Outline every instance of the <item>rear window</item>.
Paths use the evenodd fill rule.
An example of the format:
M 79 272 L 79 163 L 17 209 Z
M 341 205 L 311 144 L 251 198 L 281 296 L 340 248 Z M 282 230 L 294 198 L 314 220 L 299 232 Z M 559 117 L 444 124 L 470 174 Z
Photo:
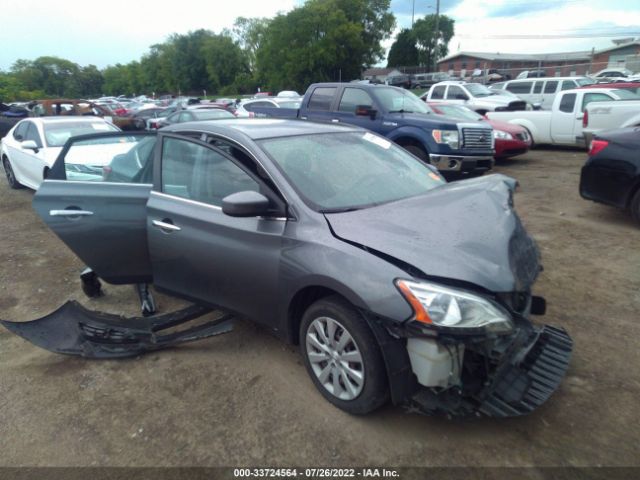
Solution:
M 573 113 L 576 99 L 576 93 L 569 93 L 564 95 L 563 96 L 559 106 L 559 110 L 566 113 Z
M 235 118 L 233 114 L 224 110 L 197 110 L 193 112 L 194 116 L 198 120 L 210 120 L 230 118 Z
M 433 87 L 431 93 L 431 99 L 444 99 L 445 88 L 447 88 L 444 86 L 436 86 L 438 87 Z
M 319 87 L 314 90 L 309 100 L 308 105 L 308 109 L 311 110 L 330 111 L 332 101 L 336 91 L 336 87 Z
M 119 131 L 116 127 L 106 122 L 66 122 L 45 123 L 44 128 L 45 141 L 48 147 L 62 147 L 68 139 L 74 136 L 112 131 Z
M 615 89 L 611 91 L 613 93 L 622 100 L 640 100 L 640 96 L 636 93 L 635 94 L 632 90 L 624 89 Z

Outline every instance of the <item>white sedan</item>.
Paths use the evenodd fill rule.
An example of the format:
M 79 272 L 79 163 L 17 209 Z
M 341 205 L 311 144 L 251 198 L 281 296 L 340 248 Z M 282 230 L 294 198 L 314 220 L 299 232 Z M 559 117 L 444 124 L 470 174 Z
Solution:
M 35 190 L 39 187 L 47 171 L 54 163 L 68 138 L 79 135 L 112 131 L 120 131 L 114 125 L 98 117 L 84 117 L 74 116 L 65 118 L 61 117 L 28 118 L 17 123 L 2 140 L 1 153 L 2 164 L 10 187 L 16 189 L 25 186 Z M 79 160 L 80 164 L 84 163 L 93 165 L 96 161 L 96 156 L 88 156 L 91 160 Z

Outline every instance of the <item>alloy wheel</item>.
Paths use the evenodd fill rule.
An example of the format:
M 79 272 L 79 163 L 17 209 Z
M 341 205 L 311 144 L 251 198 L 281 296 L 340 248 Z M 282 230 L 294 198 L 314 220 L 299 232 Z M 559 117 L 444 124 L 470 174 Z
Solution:
M 352 336 L 344 326 L 334 319 L 327 317 L 320 317 L 313 320 L 308 327 L 306 335 L 306 351 L 312 369 L 321 385 L 330 393 L 339 399 L 348 401 L 357 398 L 364 386 L 365 378 L 364 362 L 360 350 Z

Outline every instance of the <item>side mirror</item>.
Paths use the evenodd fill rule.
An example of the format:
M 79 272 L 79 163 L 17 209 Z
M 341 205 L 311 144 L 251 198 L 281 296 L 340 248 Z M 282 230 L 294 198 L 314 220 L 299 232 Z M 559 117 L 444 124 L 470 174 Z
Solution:
M 263 195 L 254 191 L 243 191 L 229 195 L 222 200 L 222 210 L 224 214 L 234 217 L 255 217 L 263 215 L 267 212 L 269 205 L 269 200 Z
M 35 141 L 31 140 L 26 140 L 22 142 L 21 143 L 21 148 L 23 149 L 32 150 L 35 152 L 33 153 L 38 153 L 39 149 L 39 148 Z
M 377 112 L 376 110 L 369 106 L 363 105 L 358 105 L 357 107 L 356 105 L 355 115 L 358 116 L 369 116 L 372 120 L 375 119 Z

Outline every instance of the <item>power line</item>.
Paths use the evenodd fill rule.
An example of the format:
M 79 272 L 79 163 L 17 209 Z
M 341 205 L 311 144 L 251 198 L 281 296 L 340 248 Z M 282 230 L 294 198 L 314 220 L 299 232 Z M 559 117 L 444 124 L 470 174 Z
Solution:
M 525 39 L 530 40 L 541 39 L 570 39 L 593 38 L 622 37 L 620 36 L 640 36 L 640 31 L 631 31 L 623 32 L 595 33 L 585 33 L 581 34 L 577 33 L 573 34 L 533 34 L 511 35 L 487 35 L 465 34 L 456 34 L 455 36 L 460 38 L 475 39 Z

